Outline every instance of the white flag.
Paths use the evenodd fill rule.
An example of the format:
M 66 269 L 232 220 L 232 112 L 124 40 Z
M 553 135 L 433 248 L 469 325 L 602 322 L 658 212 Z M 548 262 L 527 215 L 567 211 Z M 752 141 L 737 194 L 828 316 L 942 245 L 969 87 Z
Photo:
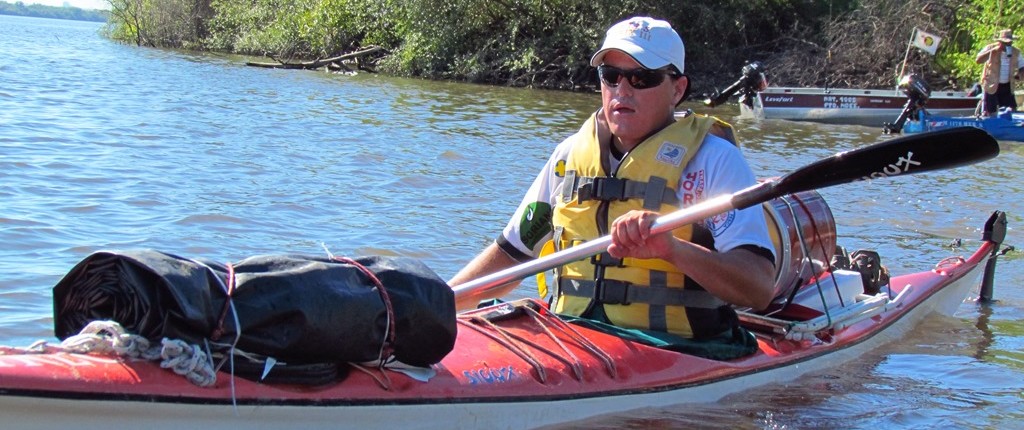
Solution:
M 942 39 L 941 37 L 931 34 L 915 28 L 915 33 L 913 39 L 913 45 L 918 48 L 934 56 L 938 47 L 938 46 Z

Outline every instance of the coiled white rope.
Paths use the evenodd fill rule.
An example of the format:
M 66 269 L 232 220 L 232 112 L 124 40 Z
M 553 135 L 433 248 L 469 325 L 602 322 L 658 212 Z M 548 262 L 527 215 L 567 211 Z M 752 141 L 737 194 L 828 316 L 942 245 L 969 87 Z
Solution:
M 197 345 L 191 345 L 181 340 L 163 338 L 160 355 L 162 359 L 160 364 L 161 368 L 169 368 L 177 374 L 184 376 L 187 380 L 200 387 L 210 387 L 216 382 L 216 374 L 210 357 Z
M 159 349 L 152 349 L 149 340 L 141 336 L 127 333 L 121 325 L 114 321 L 93 321 L 84 327 L 79 334 L 66 338 L 57 348 L 64 352 L 84 354 L 88 353 L 111 354 L 151 360 L 159 358 Z M 46 346 L 44 341 L 42 346 Z
M 121 325 L 114 321 L 92 321 L 81 330 L 79 334 L 67 338 L 58 345 L 52 345 L 44 340 L 37 341 L 23 351 L 32 353 L 63 352 L 81 354 L 101 354 L 140 358 L 151 361 L 161 360 L 160 366 L 172 370 L 197 386 L 208 387 L 216 384 L 216 373 L 209 355 L 197 345 L 191 345 L 181 340 L 163 339 L 161 346 L 151 346 L 149 340 L 141 336 L 127 333 Z

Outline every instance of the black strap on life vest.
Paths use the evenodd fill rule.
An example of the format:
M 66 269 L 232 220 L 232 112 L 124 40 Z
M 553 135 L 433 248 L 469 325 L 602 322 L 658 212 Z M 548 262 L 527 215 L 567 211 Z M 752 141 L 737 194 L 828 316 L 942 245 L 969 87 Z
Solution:
M 577 297 L 590 298 L 600 303 L 606 304 L 625 305 L 633 303 L 642 303 L 651 305 L 672 306 L 681 306 L 693 308 L 715 309 L 728 304 L 706 291 L 664 287 L 636 285 L 625 281 L 603 279 L 598 282 L 586 280 L 559 280 L 559 288 L 562 294 Z
M 575 200 L 579 203 L 590 200 L 609 201 L 623 201 L 631 199 L 643 199 L 643 208 L 651 210 L 659 210 L 662 204 L 673 206 L 678 206 L 679 202 L 675 191 L 667 187 L 667 179 L 653 176 L 646 182 L 610 177 L 595 177 L 577 176 L 575 171 L 567 171 L 561 194 L 564 202 Z

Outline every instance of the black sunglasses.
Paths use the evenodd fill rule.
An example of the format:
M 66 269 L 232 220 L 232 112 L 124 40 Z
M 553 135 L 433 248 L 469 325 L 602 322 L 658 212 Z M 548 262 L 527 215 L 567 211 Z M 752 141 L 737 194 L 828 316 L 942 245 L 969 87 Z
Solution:
M 597 68 L 599 77 L 608 87 L 613 88 L 617 87 L 620 77 L 625 77 L 630 86 L 639 90 L 655 87 L 661 84 L 664 80 L 665 76 L 679 77 L 674 71 L 663 69 L 650 69 L 640 68 L 629 70 L 625 70 L 602 64 Z

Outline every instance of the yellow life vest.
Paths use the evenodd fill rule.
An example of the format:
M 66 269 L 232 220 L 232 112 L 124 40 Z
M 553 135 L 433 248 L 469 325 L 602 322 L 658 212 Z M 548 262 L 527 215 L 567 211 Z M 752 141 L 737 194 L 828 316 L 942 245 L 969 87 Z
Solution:
M 710 130 L 734 143 L 731 126 L 713 117 L 689 114 L 645 140 L 624 156 L 618 168 L 612 172 L 607 164 L 610 139 L 598 139 L 596 113 L 581 128 L 567 158 L 561 197 L 556 203 L 552 223 L 555 229 L 554 245 L 560 250 L 606 235 L 611 221 L 631 210 L 644 209 L 665 213 L 675 211 L 681 206 L 677 196 L 682 174 Z M 659 259 L 625 259 L 618 262 L 605 253 L 593 258 L 567 264 L 555 270 L 557 293 L 556 312 L 580 316 L 590 311 L 592 306 L 604 306 L 604 313 L 612 324 L 622 327 L 665 331 L 689 338 L 717 335 L 730 328 L 735 319 L 722 310 L 726 303 L 716 298 L 687 277 L 669 262 Z M 705 228 L 691 225 L 673 230 L 675 237 L 711 247 L 712 238 Z

